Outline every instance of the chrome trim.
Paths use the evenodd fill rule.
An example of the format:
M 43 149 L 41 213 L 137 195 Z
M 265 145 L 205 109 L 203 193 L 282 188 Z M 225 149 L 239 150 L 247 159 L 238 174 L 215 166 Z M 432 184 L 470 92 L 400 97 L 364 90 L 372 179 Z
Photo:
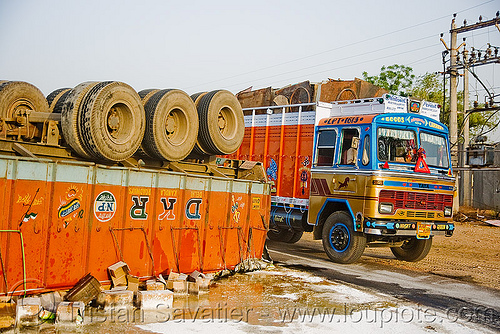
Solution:
M 382 235 L 382 233 L 381 229 L 375 229 L 369 228 L 365 228 L 364 231 L 364 233 L 369 234 Z
M 382 233 L 386 231 L 385 230 L 377 228 L 365 228 L 364 231 L 365 234 L 379 235 L 384 236 L 416 236 L 416 231 L 414 230 L 396 230 L 396 233 Z M 445 235 L 445 231 L 433 231 L 435 230 L 431 231 L 431 236 L 441 235 Z

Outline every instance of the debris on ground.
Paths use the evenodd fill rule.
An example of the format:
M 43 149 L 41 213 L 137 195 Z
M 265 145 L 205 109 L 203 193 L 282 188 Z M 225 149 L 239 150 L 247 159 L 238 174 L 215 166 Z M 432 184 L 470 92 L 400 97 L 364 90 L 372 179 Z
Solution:
M 41 302 L 40 297 L 26 297 L 18 300 L 16 307 L 16 327 L 30 327 L 39 326 L 40 322 L 39 316 L 42 310 Z
M 161 274 L 145 281 L 140 281 L 139 277 L 132 275 L 126 262 L 120 261 L 107 268 L 111 284 L 102 284 L 90 273 L 81 278 L 69 291 L 58 291 L 45 293 L 35 297 L 32 296 L 18 299 L 15 322 L 17 327 L 31 327 L 46 323 L 54 323 L 58 326 L 71 326 L 83 324 L 87 305 L 100 309 L 104 314 L 118 310 L 131 310 L 135 308 L 147 310 L 173 307 L 175 296 L 192 295 L 197 296 L 201 294 L 208 293 L 211 283 L 214 279 L 235 274 L 265 269 L 272 264 L 268 261 L 256 259 L 248 259 L 243 261 L 233 269 L 227 269 L 215 274 L 205 274 L 196 270 L 189 274 L 171 271 L 166 280 Z
M 108 267 L 108 272 L 111 278 L 114 287 L 121 286 L 127 286 L 127 274 L 128 276 L 130 270 L 128 266 L 125 262 L 121 261 L 120 261 Z
M 88 273 L 75 284 L 67 293 L 64 297 L 65 300 L 71 302 L 81 301 L 85 304 L 87 304 L 94 299 L 100 294 L 101 290 L 101 285 L 98 280 L 89 273 Z
M 214 275 L 214 279 L 218 279 L 234 275 L 236 273 L 242 273 L 255 271 L 259 270 L 263 270 L 273 265 L 271 262 L 260 259 L 252 258 L 251 259 L 247 259 L 243 261 L 239 264 L 235 266 L 234 270 L 229 269 L 225 269 L 218 272 Z

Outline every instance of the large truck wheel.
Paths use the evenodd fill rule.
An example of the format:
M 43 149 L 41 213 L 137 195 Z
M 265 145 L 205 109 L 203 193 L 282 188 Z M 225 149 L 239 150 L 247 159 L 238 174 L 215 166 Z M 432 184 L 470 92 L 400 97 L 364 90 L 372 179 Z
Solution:
M 145 89 L 138 92 L 143 104 L 144 106 L 150 98 L 160 90 L 161 89 Z
M 352 218 L 345 212 L 339 211 L 331 214 L 327 219 L 324 224 L 322 232 L 322 241 L 325 252 L 332 261 L 345 264 L 357 261 L 363 253 L 366 246 L 366 237 L 361 233 L 354 231 Z
M 98 83 L 87 93 L 80 107 L 78 119 L 79 126 L 78 133 L 85 151 L 95 159 L 112 161 L 116 162 L 126 160 L 136 152 L 143 138 L 145 125 L 144 109 L 138 93 L 130 86 L 124 83 L 116 81 Z
M 49 109 L 48 104 L 42 92 L 36 87 L 30 83 L 19 81 L 6 81 L 2 80 L 0 83 L 0 117 L 7 118 L 11 118 L 19 112 L 29 111 L 38 112 L 48 112 Z
M 430 250 L 432 245 L 432 238 L 426 239 L 418 239 L 414 237 L 408 240 L 404 241 L 403 245 L 399 247 L 391 247 L 391 250 L 397 259 L 410 262 L 414 262 L 419 261 L 426 257 Z
M 52 113 L 61 113 L 62 109 L 62 106 L 66 98 L 71 90 L 71 88 L 61 88 L 52 92 L 48 95 L 46 99 L 49 105 L 49 112 Z
M 89 91 L 100 82 L 85 82 L 78 85 L 71 89 L 63 102 L 62 100 L 61 115 L 61 128 L 64 140 L 79 156 L 87 159 L 91 159 L 91 157 L 84 149 L 79 133 L 79 123 L 80 107 L 84 98 Z
M 230 154 L 235 152 L 240 146 L 243 140 L 245 127 L 243 112 L 240 104 L 236 97 L 230 92 L 225 90 L 216 90 L 203 95 L 199 100 L 197 108 L 198 111 L 200 128 L 198 136 L 198 144 L 204 152 L 211 154 Z
M 301 238 L 303 234 L 303 231 L 293 231 L 293 234 L 290 240 L 287 241 L 287 243 L 291 243 L 292 244 L 298 242 Z
M 275 228 L 271 230 L 271 229 L 267 232 L 267 236 L 270 240 L 275 241 L 284 242 L 288 242 L 292 239 L 294 235 L 294 231 L 285 229 L 280 229 L 276 227 Z
M 141 148 L 145 151 L 148 156 L 157 159 L 171 161 L 177 161 L 182 160 L 190 154 L 196 142 L 199 124 L 198 119 L 198 114 L 194 103 L 186 93 L 177 89 L 166 89 L 157 92 L 149 98 L 144 107 L 146 115 L 146 128 Z

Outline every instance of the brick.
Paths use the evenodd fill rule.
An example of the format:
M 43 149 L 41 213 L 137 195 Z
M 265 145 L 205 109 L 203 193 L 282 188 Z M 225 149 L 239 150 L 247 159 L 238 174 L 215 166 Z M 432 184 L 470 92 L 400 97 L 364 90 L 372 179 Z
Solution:
M 56 324 L 82 324 L 84 320 L 85 308 L 85 304 L 80 301 L 78 302 L 62 302 L 58 305 L 57 309 L 56 318 Z
M 119 291 L 106 290 L 101 293 L 98 299 L 98 304 L 103 305 L 105 309 L 114 308 L 133 307 L 133 302 L 134 292 L 129 290 L 117 290 Z
M 154 291 L 137 291 L 137 306 L 143 309 L 156 309 L 162 307 L 172 308 L 173 304 L 173 300 L 174 292 L 167 290 L 158 290 Z
M 26 297 L 18 300 L 16 307 L 16 326 L 21 327 L 25 327 L 38 326 L 40 323 L 39 316 L 42 310 L 41 302 L 40 298 L 36 297 Z
M 127 275 L 127 290 L 136 291 L 140 290 L 139 289 L 139 278 L 135 276 L 131 275 Z
M 198 295 L 200 292 L 200 287 L 198 283 L 197 282 L 193 282 L 189 281 L 188 284 L 188 293 L 191 294 Z
M 113 284 L 113 286 L 127 286 L 127 274 L 128 276 L 130 270 L 128 266 L 125 262 L 121 261 L 118 262 L 108 267 L 108 272 L 112 280 Z
M 72 302 L 81 301 L 86 304 L 97 297 L 101 291 L 101 286 L 98 280 L 90 274 L 87 274 L 78 281 L 68 292 L 64 297 L 65 300 Z
M 162 283 L 155 280 L 150 280 L 146 281 L 146 290 L 150 291 L 157 290 L 163 290 L 165 289 L 165 285 Z

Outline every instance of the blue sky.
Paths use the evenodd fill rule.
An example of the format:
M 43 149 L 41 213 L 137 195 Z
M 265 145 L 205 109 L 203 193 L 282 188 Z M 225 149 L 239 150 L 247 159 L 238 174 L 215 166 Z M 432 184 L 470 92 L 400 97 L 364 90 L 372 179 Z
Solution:
M 224 88 L 235 93 L 250 86 L 255 88 L 278 87 L 306 80 L 317 82 L 331 78 L 347 80 L 362 76 L 364 70 L 371 75 L 378 74 L 382 65 L 401 64 L 413 67 L 416 75 L 442 70 L 441 53 L 445 48 L 438 39 L 441 32 L 449 46 L 449 31 L 453 12 L 457 14 L 457 22 L 460 26 L 465 18 L 470 23 L 476 23 L 480 14 L 486 20 L 493 18 L 500 7 L 499 1 L 476 1 L 467 0 L 373 1 L 363 0 L 341 1 L 219 1 L 99 0 L 74 1 L 68 0 L 0 0 L 0 79 L 28 81 L 40 88 L 46 95 L 57 88 L 72 87 L 87 80 L 120 80 L 139 90 L 147 88 L 179 88 L 189 93 Z M 488 42 L 500 47 L 500 32 L 494 27 L 466 33 L 468 47 L 485 49 Z M 487 86 L 500 94 L 500 67 L 491 65 L 477 68 L 477 73 Z M 471 99 L 484 100 L 484 91 L 478 83 L 471 79 Z

